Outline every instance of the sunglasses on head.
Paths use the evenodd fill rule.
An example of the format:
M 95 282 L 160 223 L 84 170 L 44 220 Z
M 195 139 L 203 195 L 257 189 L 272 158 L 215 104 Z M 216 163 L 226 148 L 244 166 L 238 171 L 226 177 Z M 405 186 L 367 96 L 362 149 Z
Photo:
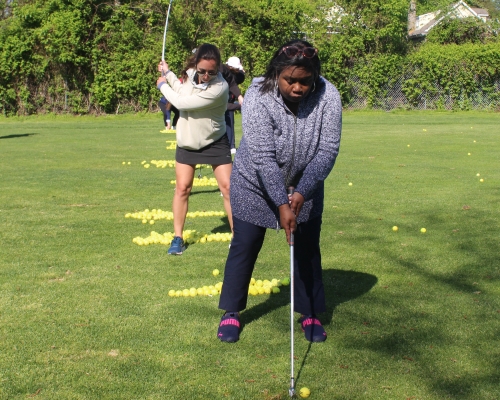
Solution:
M 318 51 L 316 48 L 312 47 L 306 47 L 300 48 L 296 46 L 286 46 L 281 49 L 280 54 L 284 53 L 288 58 L 294 58 L 300 56 L 302 56 L 306 58 L 312 58 L 316 55 Z
M 218 71 L 209 71 L 202 69 L 196 70 L 196 71 L 198 75 L 203 76 L 207 75 L 210 76 L 216 76 L 218 73 Z

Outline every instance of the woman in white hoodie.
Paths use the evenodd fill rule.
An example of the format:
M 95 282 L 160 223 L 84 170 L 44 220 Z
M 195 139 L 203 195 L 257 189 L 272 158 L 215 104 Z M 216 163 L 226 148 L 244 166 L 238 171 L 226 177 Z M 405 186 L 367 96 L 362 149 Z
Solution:
M 177 145 L 176 154 L 176 187 L 173 200 L 172 211 L 174 215 L 174 238 L 167 254 L 180 255 L 186 249 L 182 236 L 185 220 L 188 209 L 188 202 L 194 179 L 196 164 L 211 164 L 223 197 L 224 205 L 230 225 L 232 230 L 232 216 L 229 198 L 229 184 L 232 167 L 232 159 L 228 140 L 226 134 L 225 112 L 228 100 L 228 85 L 218 69 L 221 63 L 220 53 L 216 46 L 209 44 L 203 44 L 197 50 L 193 59 L 193 65 L 188 65 L 187 74 L 188 79 L 181 82 L 164 61 L 160 62 L 163 76 L 157 79 L 157 86 L 167 100 L 179 110 L 180 114 L 176 132 Z

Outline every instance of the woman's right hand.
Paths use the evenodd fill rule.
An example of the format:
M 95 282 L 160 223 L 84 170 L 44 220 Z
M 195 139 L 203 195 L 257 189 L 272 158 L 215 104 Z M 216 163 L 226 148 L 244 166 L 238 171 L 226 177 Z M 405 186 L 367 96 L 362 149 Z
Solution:
M 279 205 L 280 222 L 281 226 L 285 231 L 288 244 L 293 244 L 290 241 L 290 234 L 296 230 L 296 216 L 292 211 L 288 203 L 280 206 Z

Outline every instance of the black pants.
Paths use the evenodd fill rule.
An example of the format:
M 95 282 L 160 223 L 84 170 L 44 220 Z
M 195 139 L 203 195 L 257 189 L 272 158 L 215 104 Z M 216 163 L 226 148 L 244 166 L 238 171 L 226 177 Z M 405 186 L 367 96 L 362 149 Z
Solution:
M 230 149 L 235 149 L 235 142 L 234 121 L 234 111 L 228 110 L 227 109 L 225 113 L 226 129 L 226 133 L 229 141 L 230 147 Z
M 294 311 L 305 315 L 316 314 L 326 311 L 324 288 L 322 278 L 321 257 L 319 244 L 322 219 L 318 217 L 305 223 L 299 224 L 295 236 L 294 259 L 294 277 L 295 281 L 294 300 Z M 219 308 L 226 311 L 240 311 L 246 308 L 248 295 L 248 290 L 256 259 L 260 251 L 265 237 L 266 229 L 243 221 L 233 217 L 234 236 L 226 263 L 224 274 L 223 286 L 219 304 Z M 289 252 L 285 252 L 285 247 L 283 257 L 290 261 Z

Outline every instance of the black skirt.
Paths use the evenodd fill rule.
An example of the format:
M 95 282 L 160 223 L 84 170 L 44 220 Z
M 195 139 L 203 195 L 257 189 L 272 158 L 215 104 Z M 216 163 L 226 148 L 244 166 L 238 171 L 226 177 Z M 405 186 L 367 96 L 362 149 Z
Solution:
M 178 163 L 191 165 L 200 164 L 219 165 L 232 163 L 232 158 L 231 156 L 229 143 L 226 133 L 220 139 L 201 149 L 197 150 L 190 150 L 178 147 L 176 147 L 176 160 Z

